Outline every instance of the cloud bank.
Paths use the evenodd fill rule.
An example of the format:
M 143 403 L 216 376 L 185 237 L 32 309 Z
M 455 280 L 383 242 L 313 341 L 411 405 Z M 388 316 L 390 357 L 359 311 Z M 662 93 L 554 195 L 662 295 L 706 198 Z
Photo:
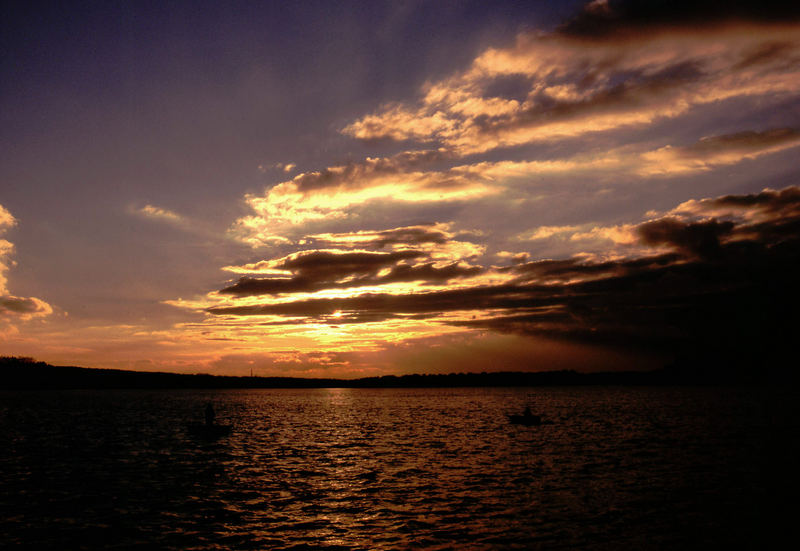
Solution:
M 461 156 L 545 141 L 650 124 L 660 119 L 678 118 L 710 103 L 746 97 L 781 96 L 797 92 L 800 35 L 796 26 L 774 23 L 741 23 L 728 25 L 707 26 L 701 32 L 689 33 L 684 29 L 670 27 L 648 33 L 617 35 L 532 34 L 520 36 L 513 47 L 490 49 L 477 58 L 469 69 L 442 82 L 431 83 L 418 103 L 388 105 L 377 112 L 357 120 L 343 129 L 346 134 L 363 140 L 386 139 L 436 143 L 452 154 Z
M 245 278 L 218 293 L 235 297 L 234 301 L 205 308 L 212 319 L 269 319 L 272 327 L 326 324 L 335 327 L 350 324 L 370 326 L 391 320 L 417 320 L 423 323 L 616 348 L 639 349 L 668 357 L 675 354 L 709 362 L 751 362 L 777 358 L 792 341 L 780 321 L 800 304 L 796 282 L 800 273 L 800 187 L 687 201 L 664 215 L 629 225 L 631 255 L 596 261 L 583 257 L 519 262 L 506 266 L 451 264 L 436 269 L 428 263 L 414 264 L 425 257 L 420 251 L 378 252 L 307 251 L 265 262 L 265 267 L 290 274 L 284 278 Z M 391 289 L 389 284 L 401 281 L 446 282 L 463 276 L 467 284 L 430 289 Z M 325 295 L 329 291 L 346 287 L 353 291 L 345 295 Z M 766 349 L 750 347 L 754 341 L 768 345 Z M 263 300 L 266 295 L 282 297 L 278 300 Z M 247 297 L 249 302 L 237 302 L 238 297 Z

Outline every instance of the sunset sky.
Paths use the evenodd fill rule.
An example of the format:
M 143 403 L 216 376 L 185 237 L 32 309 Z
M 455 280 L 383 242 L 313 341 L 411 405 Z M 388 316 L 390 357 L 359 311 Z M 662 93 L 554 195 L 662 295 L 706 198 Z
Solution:
M 775 321 L 798 304 L 796 285 L 800 261 L 800 9 L 777 2 L 651 1 L 369 1 L 331 2 L 3 2 L 0 27 L 0 355 L 30 356 L 53 364 L 163 371 L 325 377 L 466 371 L 655 368 L 699 354 L 706 360 L 756 357 L 785 346 L 798 324 Z

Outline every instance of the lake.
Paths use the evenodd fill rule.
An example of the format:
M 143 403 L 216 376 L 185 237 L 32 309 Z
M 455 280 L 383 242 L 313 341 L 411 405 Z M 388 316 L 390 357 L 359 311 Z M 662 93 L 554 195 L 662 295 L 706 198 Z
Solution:
M 764 548 L 781 523 L 773 503 L 776 483 L 789 470 L 798 426 L 791 412 L 798 394 L 791 390 L 730 388 L 659 388 L 575 387 L 569 388 L 239 390 L 0 392 L 0 542 L 23 547 L 137 549 L 667 549 L 743 547 Z M 233 433 L 213 441 L 190 435 L 186 425 L 203 420 L 204 406 L 212 400 L 220 423 L 233 424 Z M 527 404 L 551 423 L 533 428 L 509 424 L 507 414 L 520 412 Z

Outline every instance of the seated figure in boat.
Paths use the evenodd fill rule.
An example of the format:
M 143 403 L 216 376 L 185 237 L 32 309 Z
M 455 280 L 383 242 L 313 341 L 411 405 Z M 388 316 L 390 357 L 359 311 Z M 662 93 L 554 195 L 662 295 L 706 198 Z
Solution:
M 523 414 L 512 414 L 508 415 L 510 422 L 513 424 L 528 426 L 537 426 L 543 424 L 542 417 L 539 415 L 532 413 L 530 407 L 526 407 Z
M 523 413 L 523 416 L 526 421 L 537 423 L 541 422 L 541 416 L 533 414 L 530 408 L 531 407 L 527 405 Z
M 205 418 L 206 426 L 213 426 L 215 421 L 215 412 L 213 406 L 210 401 L 205 408 Z

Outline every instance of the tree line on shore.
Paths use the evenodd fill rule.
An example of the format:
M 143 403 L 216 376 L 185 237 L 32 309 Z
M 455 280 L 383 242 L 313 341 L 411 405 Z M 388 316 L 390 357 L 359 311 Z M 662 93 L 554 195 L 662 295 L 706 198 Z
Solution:
M 0 389 L 14 390 L 57 389 L 110 389 L 247 388 L 411 388 L 557 386 L 598 385 L 664 385 L 687 384 L 723 384 L 733 382 L 750 382 L 733 378 L 725 380 L 673 366 L 651 371 L 583 372 L 568 370 L 520 372 L 512 371 L 429 374 L 390 375 L 353 379 L 239 376 L 202 374 L 186 374 L 90 368 L 71 366 L 55 366 L 29 358 L 15 357 L 0 357 Z

